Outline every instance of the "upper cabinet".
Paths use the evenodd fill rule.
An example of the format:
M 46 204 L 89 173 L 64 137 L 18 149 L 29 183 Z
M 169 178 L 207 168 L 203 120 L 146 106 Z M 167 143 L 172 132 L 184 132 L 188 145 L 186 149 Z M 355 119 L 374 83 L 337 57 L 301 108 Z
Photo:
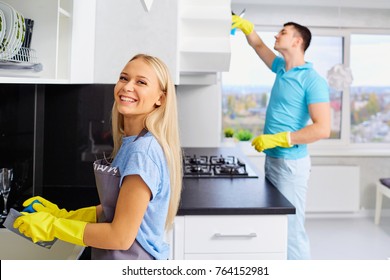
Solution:
M 177 2 L 181 0 L 154 0 L 149 12 L 144 7 L 140 0 L 118 0 L 114 1 L 97 0 L 96 15 L 95 62 L 94 76 L 97 83 L 116 83 L 120 73 L 127 62 L 137 53 L 144 53 L 153 55 L 162 59 L 168 66 L 173 76 L 177 70 L 178 58 L 177 59 L 178 45 L 178 7 Z
M 33 24 L 30 49 L 26 50 L 27 56 L 19 62 L 17 56 L 0 62 L 0 83 L 48 83 L 93 82 L 93 66 L 94 36 L 95 0 L 85 0 L 81 1 L 65 0 L 36 0 L 32 1 L 26 0 L 0 0 L 10 5 L 26 19 L 32 20 Z M 77 75 L 81 69 L 89 71 L 81 71 L 82 75 Z
M 26 57 L 19 62 L 17 57 L 9 57 L 5 60 L 1 61 L 0 76 L 1 83 L 14 82 L 21 83 L 42 80 L 56 80 L 67 79 L 67 73 L 69 69 L 69 53 L 71 38 L 71 25 L 72 1 L 66 1 L 36 0 L 32 1 L 18 0 L 0 0 L 9 5 L 22 15 L 26 19 L 30 19 L 34 22 L 31 40 L 31 50 L 27 51 Z M 11 30 L 10 26 L 5 27 Z
M 211 76 L 216 73 L 229 70 L 230 60 L 230 38 L 231 14 L 230 1 L 224 0 L 209 1 L 205 0 L 198 1 L 186 0 L 177 1 L 179 5 L 178 24 L 178 42 L 179 78 L 180 84 L 195 83 L 202 76 L 206 78 Z M 207 81 L 207 79 L 202 80 Z
M 137 1 L 117 0 L 114 5 L 109 1 L 97 0 L 96 33 L 95 66 L 95 78 L 97 82 L 108 83 L 116 82 L 119 74 L 127 61 L 137 53 L 146 53 L 159 57 L 168 65 L 175 84 L 185 84 L 214 83 L 216 72 L 227 71 L 230 63 L 230 35 L 231 17 L 230 0 L 215 0 L 211 1 L 203 0 L 154 0 L 148 12 L 142 4 L 143 0 Z
M 151 54 L 160 58 L 168 65 L 175 84 L 207 84 L 215 82 L 217 72 L 228 70 L 230 61 L 230 29 L 231 23 L 230 0 L 215 0 L 211 1 L 201 0 L 165 0 L 147 1 L 152 3 L 148 11 L 143 0 L 134 1 L 124 0 L 109 1 L 103 0 L 84 0 L 80 1 L 70 0 L 0 0 L 10 5 L 23 16 L 34 21 L 31 49 L 34 58 L 29 61 L 19 62 L 0 61 L 0 83 L 116 83 L 119 73 L 130 58 L 139 53 Z

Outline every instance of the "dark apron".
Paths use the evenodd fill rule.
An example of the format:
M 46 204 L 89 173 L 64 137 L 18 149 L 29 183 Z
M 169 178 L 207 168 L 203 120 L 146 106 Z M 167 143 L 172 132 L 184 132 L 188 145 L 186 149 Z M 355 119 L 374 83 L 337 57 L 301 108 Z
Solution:
M 96 160 L 93 164 L 96 184 L 101 205 L 102 205 L 103 211 L 102 215 L 99 217 L 98 222 L 102 223 L 106 222 L 111 223 L 114 217 L 115 210 L 120 188 L 119 184 L 121 176 L 118 168 L 110 167 L 110 163 L 104 159 Z M 94 260 L 151 260 L 155 258 L 148 253 L 147 253 L 136 240 L 128 250 L 109 250 L 105 249 L 91 248 L 91 259 Z M 141 136 L 143 136 L 147 131 L 142 135 L 142 133 L 133 141 L 136 141 Z

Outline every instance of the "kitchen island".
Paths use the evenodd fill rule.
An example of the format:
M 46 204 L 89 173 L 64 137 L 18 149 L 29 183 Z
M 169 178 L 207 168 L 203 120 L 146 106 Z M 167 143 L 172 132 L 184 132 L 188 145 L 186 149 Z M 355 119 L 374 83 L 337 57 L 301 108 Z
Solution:
M 194 159 L 201 154 L 209 158 L 217 156 L 219 158 L 233 156 L 246 165 L 246 170 L 249 176 L 205 176 L 201 174 L 184 177 L 181 202 L 175 222 L 173 233 L 172 258 L 177 259 L 287 259 L 287 214 L 295 214 L 295 207 L 265 178 L 263 173 L 255 171 L 248 159 L 236 148 L 184 148 L 184 154 Z M 253 170 L 257 176 L 250 176 Z

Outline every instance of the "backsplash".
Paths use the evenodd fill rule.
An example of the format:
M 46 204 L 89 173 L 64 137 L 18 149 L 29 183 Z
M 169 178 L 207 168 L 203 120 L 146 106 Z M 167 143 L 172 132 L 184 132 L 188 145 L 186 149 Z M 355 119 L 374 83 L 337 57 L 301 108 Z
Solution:
M 71 208 L 91 205 L 91 203 L 98 203 L 93 170 L 93 163 L 95 159 L 110 155 L 112 148 L 111 123 L 111 110 L 113 102 L 113 85 L 47 85 L 45 89 L 44 124 L 44 153 L 42 187 L 43 194 L 57 201 L 65 200 Z
M 13 178 L 12 187 L 9 198 L 9 206 L 13 205 L 17 199 L 23 195 L 28 196 L 32 194 L 33 180 L 33 165 L 34 143 L 34 123 L 35 85 L 19 85 L 1 84 L 0 89 L 0 168 L 6 168 L 13 169 Z M 1 209 L 3 209 L 3 198 L 0 203 Z
M 113 85 L 101 85 L 97 84 L 87 85 L 24 85 L 2 84 L 0 88 L 0 146 L 0 167 L 14 168 L 14 187 L 11 193 L 10 206 L 20 206 L 21 201 L 32 195 L 42 195 L 63 207 L 72 209 L 98 203 L 92 164 L 95 159 L 111 153 L 112 143 L 110 118 L 113 101 Z

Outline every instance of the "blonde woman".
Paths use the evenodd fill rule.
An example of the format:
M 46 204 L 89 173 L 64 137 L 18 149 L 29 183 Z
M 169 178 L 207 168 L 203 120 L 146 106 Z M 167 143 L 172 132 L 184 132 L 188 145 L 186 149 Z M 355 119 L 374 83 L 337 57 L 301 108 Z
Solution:
M 19 217 L 14 224 L 20 232 L 36 241 L 48 241 L 57 238 L 76 244 L 92 247 L 92 259 L 167 259 L 169 255 L 169 247 L 164 241 L 165 230 L 171 225 L 178 209 L 182 182 L 182 156 L 179 137 L 175 88 L 165 64 L 158 58 L 139 53 L 124 66 L 114 90 L 114 103 L 112 111 L 112 126 L 114 142 L 111 169 L 119 171 L 119 186 L 106 186 L 103 190 L 99 189 L 100 205 L 69 212 L 40 197 L 33 197 L 25 202 L 23 206 L 29 206 L 35 199 L 41 202 L 31 205 L 36 212 Z M 114 206 L 111 212 L 106 200 L 114 200 Z

